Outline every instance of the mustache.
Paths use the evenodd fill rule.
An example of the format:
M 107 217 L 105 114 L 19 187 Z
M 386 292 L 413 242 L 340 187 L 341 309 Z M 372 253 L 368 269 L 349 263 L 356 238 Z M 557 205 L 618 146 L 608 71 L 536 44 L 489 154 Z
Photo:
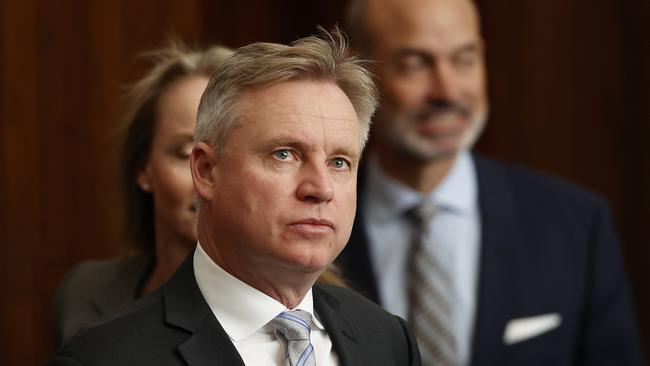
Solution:
M 416 111 L 413 116 L 417 120 L 428 120 L 444 114 L 453 113 L 458 113 L 467 116 L 471 114 L 471 108 L 466 104 L 461 102 L 445 99 L 434 99 L 422 108 Z

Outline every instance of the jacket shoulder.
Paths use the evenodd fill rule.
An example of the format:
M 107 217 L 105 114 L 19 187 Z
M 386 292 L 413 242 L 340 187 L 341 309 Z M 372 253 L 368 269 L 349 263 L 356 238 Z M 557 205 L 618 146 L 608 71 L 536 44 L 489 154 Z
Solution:
M 84 261 L 74 266 L 63 278 L 59 287 L 58 293 L 62 295 L 73 293 L 76 295 L 92 293 L 96 288 L 106 284 L 113 278 L 122 271 L 130 267 L 134 267 L 143 268 L 147 264 L 148 258 L 137 256 L 139 257 L 119 258 L 104 260 Z
M 166 325 L 164 308 L 160 292 L 155 292 L 140 299 L 125 309 L 103 320 L 95 322 L 82 329 L 65 343 L 57 353 L 57 357 L 73 359 L 85 365 L 100 364 L 109 360 L 114 364 L 131 364 L 126 360 L 137 359 L 136 355 L 153 355 L 158 354 L 163 350 L 173 351 L 175 342 L 180 342 L 183 338 L 175 337 L 175 332 Z
M 82 326 L 99 318 L 102 314 L 102 310 L 96 308 L 95 300 L 101 297 L 110 308 L 133 300 L 139 279 L 150 261 L 149 257 L 135 257 L 81 262 L 73 267 L 62 279 L 55 294 L 53 305 L 54 344 L 57 346 Z
M 598 194 L 588 189 L 554 176 L 527 168 L 482 157 L 474 156 L 479 184 L 479 195 L 489 194 L 496 189 L 502 189 L 503 187 L 496 188 L 498 184 L 505 185 L 515 196 L 518 201 L 535 203 L 537 208 L 551 206 L 579 209 L 607 208 L 607 204 L 604 198 Z

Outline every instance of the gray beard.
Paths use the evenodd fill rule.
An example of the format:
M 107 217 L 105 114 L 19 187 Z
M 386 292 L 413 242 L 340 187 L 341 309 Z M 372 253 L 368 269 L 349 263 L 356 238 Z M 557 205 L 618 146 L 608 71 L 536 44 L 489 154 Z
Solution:
M 433 146 L 422 138 L 401 130 L 391 127 L 391 122 L 385 121 L 379 112 L 376 116 L 377 120 L 374 127 L 379 139 L 381 139 L 383 144 L 390 146 L 405 159 L 413 160 L 420 163 L 432 163 L 438 161 L 445 160 L 455 156 L 459 151 L 471 148 L 481 134 L 486 124 L 487 112 L 485 116 L 479 115 L 472 122 L 470 129 L 465 132 L 457 149 L 440 149 Z

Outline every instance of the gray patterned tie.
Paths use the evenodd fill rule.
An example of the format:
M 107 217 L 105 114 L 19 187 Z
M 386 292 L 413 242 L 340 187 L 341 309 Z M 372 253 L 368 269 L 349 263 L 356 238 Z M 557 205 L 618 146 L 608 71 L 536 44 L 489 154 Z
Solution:
M 286 354 L 287 366 L 316 366 L 313 346 L 310 341 L 311 321 L 311 314 L 305 311 L 298 310 L 286 311 L 280 314 L 269 323 L 275 330 L 281 336 L 287 341 Z
M 451 366 L 457 364 L 456 343 L 452 329 L 452 308 L 449 300 L 451 292 L 451 281 L 446 270 L 439 262 L 432 250 L 425 245 L 425 239 L 428 233 L 431 220 L 436 210 L 433 204 L 426 202 L 407 211 L 407 215 L 416 225 L 416 230 L 409 260 L 409 282 L 408 286 L 410 303 L 409 318 L 415 332 L 422 358 L 422 365 Z

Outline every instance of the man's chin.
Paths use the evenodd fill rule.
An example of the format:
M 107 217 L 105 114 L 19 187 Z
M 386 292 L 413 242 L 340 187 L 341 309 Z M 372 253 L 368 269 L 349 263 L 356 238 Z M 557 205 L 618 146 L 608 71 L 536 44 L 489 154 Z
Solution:
M 401 150 L 410 158 L 425 163 L 441 161 L 454 158 L 462 149 L 463 147 L 459 138 L 448 138 L 446 139 L 440 139 L 434 142 L 428 140 L 426 141 L 420 140 L 409 144 L 405 140 Z
M 307 273 L 313 273 L 324 270 L 335 258 L 335 253 L 328 249 L 323 248 L 316 248 L 310 245 L 301 248 L 297 244 L 292 251 L 284 254 L 282 260 L 286 265 L 286 266 L 296 270 Z

